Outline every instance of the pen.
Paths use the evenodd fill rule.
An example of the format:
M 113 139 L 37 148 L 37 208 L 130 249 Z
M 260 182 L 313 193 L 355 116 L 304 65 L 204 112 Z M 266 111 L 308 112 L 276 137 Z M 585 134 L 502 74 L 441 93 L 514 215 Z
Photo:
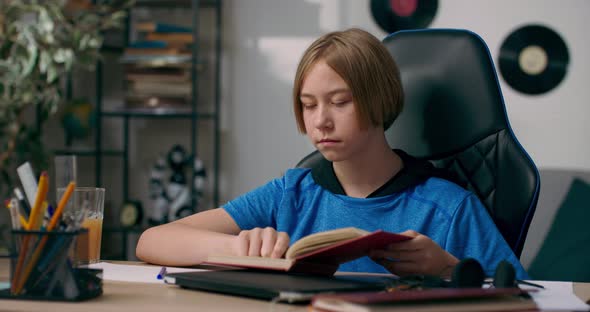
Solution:
M 545 289 L 546 288 L 542 285 L 538 284 L 523 280 L 517 280 L 517 283 L 520 283 L 526 285 L 535 287 L 543 289 Z
M 54 207 L 50 204 L 49 205 L 47 209 L 47 214 L 48 220 L 52 217 L 55 211 Z
M 157 276 L 158 281 L 159 280 L 162 280 L 166 274 L 166 267 L 162 267 L 160 271 Z

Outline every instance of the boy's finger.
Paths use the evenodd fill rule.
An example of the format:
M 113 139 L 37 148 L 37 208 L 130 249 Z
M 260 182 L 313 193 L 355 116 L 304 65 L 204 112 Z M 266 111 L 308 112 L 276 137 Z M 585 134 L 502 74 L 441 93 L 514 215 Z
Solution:
M 270 257 L 274 249 L 277 238 L 277 234 L 275 230 L 271 228 L 266 228 L 263 233 L 262 238 L 262 244 L 261 248 L 260 253 L 262 257 Z
M 261 246 L 261 235 L 260 231 L 254 231 L 254 230 L 250 232 L 249 242 L 248 255 L 249 256 L 260 256 Z
M 290 239 L 287 233 L 283 232 L 278 232 L 277 237 L 274 247 L 274 249 L 271 255 L 272 258 L 281 258 L 285 253 L 289 246 Z
M 246 232 L 242 231 L 238 236 L 237 240 L 237 252 L 238 256 L 244 256 L 248 255 L 249 247 L 249 237 Z

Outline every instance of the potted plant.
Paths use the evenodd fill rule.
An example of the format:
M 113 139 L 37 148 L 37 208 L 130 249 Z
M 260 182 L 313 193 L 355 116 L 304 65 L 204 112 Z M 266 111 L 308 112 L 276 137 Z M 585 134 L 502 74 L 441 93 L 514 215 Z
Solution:
M 105 30 L 123 26 L 127 13 L 127 9 L 133 4 L 134 0 L 123 0 L 99 1 L 94 5 L 88 0 L 4 0 L 0 2 L 0 195 L 7 195 L 14 184 L 15 167 L 25 161 L 30 161 L 38 168 L 47 168 L 47 155 L 40 140 L 43 124 L 58 108 L 64 101 L 63 91 L 65 78 L 77 67 L 93 70 L 96 63 L 99 58 Z

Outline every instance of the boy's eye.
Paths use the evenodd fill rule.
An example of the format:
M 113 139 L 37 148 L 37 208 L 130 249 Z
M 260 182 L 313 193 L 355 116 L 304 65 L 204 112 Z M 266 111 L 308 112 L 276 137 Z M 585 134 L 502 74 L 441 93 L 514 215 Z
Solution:
M 332 103 L 336 105 L 342 105 L 346 104 L 350 102 L 350 100 L 346 99 L 335 99 L 331 101 L 333 102 Z
M 306 109 L 312 109 L 317 106 L 316 105 L 315 103 L 302 103 L 303 108 Z

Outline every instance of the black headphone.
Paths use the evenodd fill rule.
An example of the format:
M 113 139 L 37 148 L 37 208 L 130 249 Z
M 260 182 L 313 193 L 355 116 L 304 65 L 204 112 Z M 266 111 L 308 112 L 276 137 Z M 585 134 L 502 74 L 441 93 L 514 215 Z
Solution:
M 451 282 L 451 287 L 457 288 L 480 287 L 484 284 L 485 278 L 485 273 L 480 263 L 476 260 L 472 258 L 468 258 L 459 262 L 456 266 L 453 271 Z M 516 274 L 514 266 L 504 259 L 497 266 L 493 277 L 492 284 L 495 288 L 508 288 L 517 287 Z
M 467 258 L 460 261 L 453 270 L 450 282 L 438 276 L 422 275 L 404 277 L 400 279 L 400 283 L 406 283 L 410 286 L 414 287 L 431 288 L 481 288 L 485 281 L 486 276 L 482 266 L 478 261 L 472 258 Z M 517 287 L 519 281 L 516 280 L 516 274 L 514 266 L 504 259 L 497 265 L 492 283 L 495 288 L 508 288 Z

